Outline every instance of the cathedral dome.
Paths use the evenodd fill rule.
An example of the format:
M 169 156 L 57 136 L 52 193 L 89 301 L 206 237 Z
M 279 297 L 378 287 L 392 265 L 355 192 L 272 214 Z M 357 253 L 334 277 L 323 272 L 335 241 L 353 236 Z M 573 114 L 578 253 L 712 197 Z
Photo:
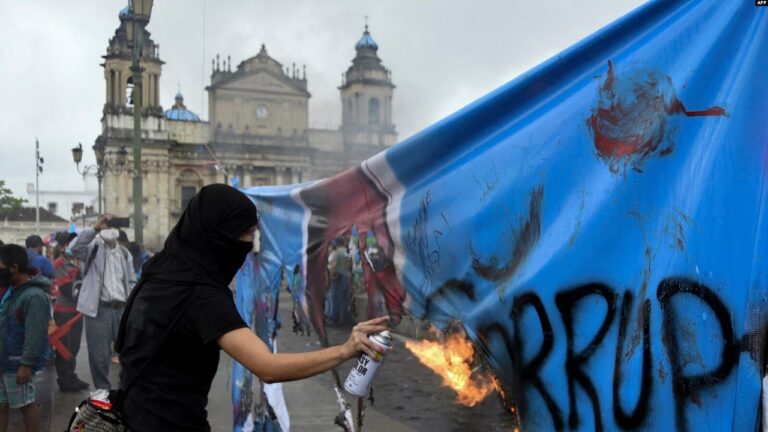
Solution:
M 367 48 L 375 50 L 379 49 L 376 43 L 372 38 L 368 30 L 368 26 L 366 24 L 363 35 L 360 40 L 356 43 L 355 48 L 358 49 Z
M 183 102 L 183 96 L 179 91 L 175 98 L 175 102 L 174 106 L 170 109 L 165 111 L 164 114 L 165 118 L 169 120 L 180 121 L 184 121 L 197 122 L 201 121 L 198 115 L 187 109 Z
M 119 18 L 125 18 L 130 16 L 130 6 L 125 6 L 124 8 L 120 10 L 119 14 Z

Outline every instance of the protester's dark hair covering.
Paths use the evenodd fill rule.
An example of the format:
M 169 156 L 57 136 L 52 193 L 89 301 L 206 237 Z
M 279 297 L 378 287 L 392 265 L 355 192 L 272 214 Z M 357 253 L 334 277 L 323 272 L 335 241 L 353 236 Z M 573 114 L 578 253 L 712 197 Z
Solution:
M 130 313 L 141 284 L 152 282 L 153 289 L 145 293 L 147 302 L 153 304 L 156 312 L 165 316 L 172 316 L 188 293 L 197 286 L 206 285 L 226 289 L 252 248 L 252 244 L 238 239 L 246 230 L 257 225 L 258 220 L 256 207 L 248 197 L 232 187 L 222 184 L 215 184 L 204 187 L 191 200 L 176 225 L 166 239 L 163 250 L 150 259 L 144 266 L 141 278 L 130 297 L 121 321 L 115 348 L 119 353 L 122 349 Z M 143 310 L 142 314 L 149 314 L 150 310 Z
M 223 184 L 215 184 L 204 187 L 192 198 L 177 224 L 166 239 L 163 250 L 150 259 L 143 270 L 142 278 L 163 281 L 213 285 L 219 287 L 227 287 L 252 247 L 251 243 L 240 241 L 239 237 L 249 228 L 257 224 L 257 210 L 251 200 L 242 193 L 231 187 Z
M 128 243 L 129 241 L 128 237 L 126 232 L 122 230 L 119 230 L 118 235 L 118 239 L 116 240 L 120 243 Z
M 133 260 L 134 272 L 138 272 L 141 267 L 142 263 L 140 261 L 141 250 L 141 246 L 134 242 L 130 242 L 127 248 L 131 255 Z
M 29 273 L 29 258 L 24 248 L 15 244 L 9 244 L 7 245 L 0 246 L 0 260 L 6 267 L 10 267 L 14 264 L 18 266 L 18 271 L 22 273 Z
M 78 235 L 75 233 L 73 233 L 62 231 L 56 233 L 55 240 L 56 242 L 59 246 L 63 245 L 67 245 Z
M 25 242 L 25 246 L 28 248 L 34 248 L 41 247 L 43 246 L 43 242 L 42 238 L 38 235 L 31 235 L 26 238 Z

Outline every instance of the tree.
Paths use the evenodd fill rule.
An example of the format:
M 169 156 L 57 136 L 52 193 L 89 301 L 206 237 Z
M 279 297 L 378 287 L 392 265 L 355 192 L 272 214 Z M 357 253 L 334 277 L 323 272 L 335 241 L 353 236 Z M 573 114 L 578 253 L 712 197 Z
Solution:
M 21 208 L 23 204 L 27 201 L 26 199 L 14 197 L 11 190 L 5 186 L 5 181 L 0 179 L 0 210 L 5 210 L 16 209 Z

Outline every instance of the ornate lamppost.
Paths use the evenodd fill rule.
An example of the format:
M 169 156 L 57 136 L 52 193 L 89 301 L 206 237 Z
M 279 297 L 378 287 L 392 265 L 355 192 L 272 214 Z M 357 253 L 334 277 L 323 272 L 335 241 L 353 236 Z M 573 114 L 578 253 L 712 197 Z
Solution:
M 72 154 L 78 173 L 85 176 L 91 171 L 95 171 L 98 184 L 98 211 L 100 215 L 106 210 L 102 205 L 103 201 L 102 194 L 102 185 L 104 174 L 108 172 L 114 175 L 118 175 L 123 172 L 126 167 L 127 156 L 128 152 L 123 145 L 114 153 L 114 158 L 112 158 L 112 152 L 107 152 L 103 143 L 97 143 L 92 147 L 96 157 L 96 165 L 84 165 L 82 169 L 79 167 L 82 160 L 83 150 L 82 144 L 79 142 L 77 147 L 72 148 Z
M 133 92 L 132 96 L 133 102 L 134 129 L 133 134 L 133 168 L 134 238 L 137 243 L 143 244 L 143 190 L 141 166 L 141 155 L 142 151 L 141 132 L 142 86 L 142 71 L 139 61 L 142 54 L 144 28 L 149 22 L 154 0 L 130 0 L 129 5 L 132 18 L 131 34 L 128 38 L 133 41 L 132 50 L 132 64 L 131 68 L 133 84 Z

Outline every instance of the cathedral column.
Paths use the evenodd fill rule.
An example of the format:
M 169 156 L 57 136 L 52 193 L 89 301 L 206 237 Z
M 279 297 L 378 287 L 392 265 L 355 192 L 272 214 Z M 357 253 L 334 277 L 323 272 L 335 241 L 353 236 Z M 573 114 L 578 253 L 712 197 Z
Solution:
M 142 86 L 141 87 L 141 104 L 142 110 L 146 110 L 150 105 L 149 101 L 150 79 L 151 74 L 147 73 L 146 74 L 142 74 L 141 79 Z
M 112 98 L 112 94 L 114 83 L 114 72 L 111 70 L 105 70 L 105 76 L 107 81 L 106 92 L 106 98 L 107 104 L 113 103 Z
M 118 85 L 116 92 L 116 99 L 115 104 L 119 106 L 124 106 L 126 102 L 124 98 L 125 98 L 125 92 L 123 84 L 123 77 L 122 70 L 118 69 L 116 72 L 116 81 Z
M 275 169 L 275 184 L 278 185 L 283 185 L 284 183 L 284 176 L 286 169 L 286 167 L 282 166 L 276 166 Z
M 159 75 L 155 73 L 154 78 L 154 106 L 158 107 L 160 106 L 159 99 L 159 91 L 160 93 L 159 86 Z
M 146 89 L 145 95 L 146 93 L 146 98 L 142 102 L 142 107 L 147 108 L 153 105 L 153 89 L 154 81 L 152 73 L 148 73 L 144 82 Z

